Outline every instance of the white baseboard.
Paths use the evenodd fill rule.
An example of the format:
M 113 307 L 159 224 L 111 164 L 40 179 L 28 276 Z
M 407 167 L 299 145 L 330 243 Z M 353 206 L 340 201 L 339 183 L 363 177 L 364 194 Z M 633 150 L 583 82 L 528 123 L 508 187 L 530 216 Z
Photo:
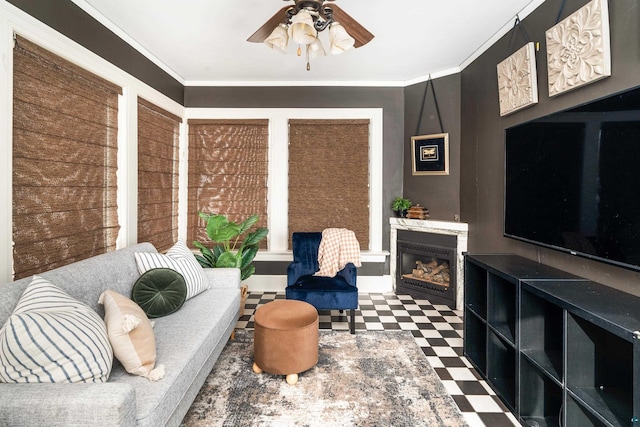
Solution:
M 286 287 L 287 281 L 286 275 L 254 275 L 243 282 L 248 285 L 250 291 L 261 292 L 284 292 Z M 357 276 L 358 293 L 387 293 L 393 291 L 391 277 L 387 275 L 383 276 Z

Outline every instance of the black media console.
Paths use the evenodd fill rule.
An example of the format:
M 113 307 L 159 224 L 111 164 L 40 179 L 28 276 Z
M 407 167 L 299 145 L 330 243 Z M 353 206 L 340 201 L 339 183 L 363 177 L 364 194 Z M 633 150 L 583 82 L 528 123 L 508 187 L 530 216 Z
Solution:
M 515 255 L 478 255 L 466 254 L 465 259 L 464 354 L 524 426 L 593 427 L 640 426 L 640 298 Z

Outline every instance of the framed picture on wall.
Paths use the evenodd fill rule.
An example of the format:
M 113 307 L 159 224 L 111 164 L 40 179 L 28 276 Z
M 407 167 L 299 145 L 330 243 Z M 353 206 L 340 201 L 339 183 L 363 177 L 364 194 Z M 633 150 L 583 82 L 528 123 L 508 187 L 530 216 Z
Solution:
M 424 135 L 411 137 L 412 153 L 412 175 L 449 175 L 449 146 L 448 133 L 442 133 L 440 134 Z

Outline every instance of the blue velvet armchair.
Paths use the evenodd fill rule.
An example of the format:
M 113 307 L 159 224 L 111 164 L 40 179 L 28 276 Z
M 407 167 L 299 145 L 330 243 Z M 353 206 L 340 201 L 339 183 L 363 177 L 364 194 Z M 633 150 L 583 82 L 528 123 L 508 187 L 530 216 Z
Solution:
M 358 306 L 358 290 L 356 285 L 357 269 L 354 264 L 349 263 L 333 277 L 314 276 L 315 272 L 319 271 L 318 256 L 318 251 L 322 236 L 322 232 L 296 232 L 292 234 L 293 261 L 289 266 L 287 272 L 287 279 L 286 298 L 308 302 L 319 310 L 350 310 L 350 333 L 355 334 L 355 310 Z

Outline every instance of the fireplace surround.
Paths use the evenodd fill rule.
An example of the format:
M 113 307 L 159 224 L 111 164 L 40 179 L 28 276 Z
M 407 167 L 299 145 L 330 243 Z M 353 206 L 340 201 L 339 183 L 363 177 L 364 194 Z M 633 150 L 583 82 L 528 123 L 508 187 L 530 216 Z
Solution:
M 418 232 L 406 230 L 397 230 L 396 286 L 396 294 L 408 294 L 416 298 L 427 299 L 433 304 L 445 304 L 455 308 L 456 304 L 456 272 L 455 265 L 457 240 L 456 236 Z
M 445 304 L 462 311 L 463 303 L 464 263 L 463 253 L 467 250 L 468 227 L 466 223 L 442 221 L 407 219 L 403 218 L 390 218 L 391 233 L 390 240 L 390 272 L 394 291 L 399 294 L 405 293 L 415 297 L 427 299 L 436 304 Z

